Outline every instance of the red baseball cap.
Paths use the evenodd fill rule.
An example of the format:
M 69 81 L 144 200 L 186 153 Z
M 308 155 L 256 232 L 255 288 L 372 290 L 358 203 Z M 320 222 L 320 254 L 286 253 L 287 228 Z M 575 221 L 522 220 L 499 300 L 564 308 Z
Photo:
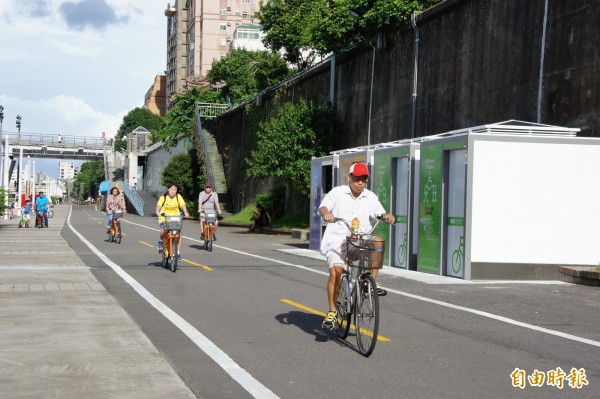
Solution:
M 349 173 L 356 177 L 365 176 L 369 176 L 369 171 L 367 166 L 363 163 L 354 163 L 350 168 Z

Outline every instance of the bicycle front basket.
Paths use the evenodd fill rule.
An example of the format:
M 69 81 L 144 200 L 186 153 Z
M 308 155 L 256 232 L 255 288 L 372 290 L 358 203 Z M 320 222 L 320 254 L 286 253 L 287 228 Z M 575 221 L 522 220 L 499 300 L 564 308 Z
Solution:
M 217 217 L 215 212 L 205 212 L 205 222 L 208 223 L 213 223 L 213 225 L 216 221 Z
M 380 238 L 375 239 L 371 238 L 363 238 L 357 243 L 348 240 L 348 266 L 363 269 L 381 269 L 383 265 L 383 259 L 385 248 L 385 241 Z
M 122 209 L 118 209 L 113 211 L 113 215 L 114 219 L 117 219 L 122 218 L 123 214 L 123 210 Z
M 181 230 L 182 226 L 182 219 L 180 215 L 176 216 L 165 216 L 166 224 L 167 229 L 172 230 Z

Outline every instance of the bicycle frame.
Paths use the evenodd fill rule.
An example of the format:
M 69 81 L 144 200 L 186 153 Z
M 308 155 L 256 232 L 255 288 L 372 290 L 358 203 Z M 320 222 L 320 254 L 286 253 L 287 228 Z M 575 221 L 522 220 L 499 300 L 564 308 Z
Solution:
M 378 337 L 379 315 L 379 298 L 374 279 L 371 275 L 370 258 L 359 251 L 378 251 L 383 252 L 385 248 L 379 249 L 362 246 L 371 235 L 381 221 L 381 216 L 368 232 L 353 233 L 352 229 L 348 221 L 336 217 L 332 222 L 343 222 L 348 229 L 349 233 L 346 240 L 346 260 L 347 270 L 343 273 L 339 283 L 336 298 L 336 303 L 338 322 L 338 328 L 337 332 L 341 339 L 345 339 L 349 333 L 351 319 L 354 314 L 356 336 L 359 352 L 367 358 L 373 351 Z M 372 326 L 362 326 L 372 322 Z
M 113 216 L 111 226 L 109 233 L 109 241 L 111 242 L 115 241 L 119 244 L 121 243 L 122 235 L 121 229 L 120 220 L 123 214 L 123 210 L 113 210 L 112 212 Z
M 216 217 L 216 213 L 212 212 L 205 212 L 204 229 L 203 234 L 204 232 L 204 246 L 207 251 L 212 251 L 214 238 L 215 225 Z
M 181 216 L 174 217 L 172 216 L 167 216 L 163 215 L 167 224 L 167 230 L 162 240 L 163 246 L 162 252 L 163 256 L 163 267 L 167 267 L 169 265 L 172 272 L 176 272 L 178 260 L 178 248 L 181 238 L 181 224 L 182 220 Z M 172 227 L 168 227 L 171 223 Z

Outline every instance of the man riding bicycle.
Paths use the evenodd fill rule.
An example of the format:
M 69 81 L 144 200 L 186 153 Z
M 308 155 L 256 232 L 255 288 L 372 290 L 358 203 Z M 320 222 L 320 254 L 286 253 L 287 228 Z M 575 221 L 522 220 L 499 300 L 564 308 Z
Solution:
M 36 213 L 43 213 L 44 220 L 44 224 L 47 229 L 48 226 L 48 206 L 50 202 L 48 198 L 45 196 L 44 192 L 40 191 L 35 201 L 36 207 Z
M 325 221 L 332 222 L 336 217 L 348 220 L 358 218 L 360 226 L 371 226 L 370 219 L 383 214 L 382 218 L 389 223 L 393 223 L 395 219 L 393 215 L 386 213 L 376 194 L 365 188 L 370 174 L 367 167 L 364 163 L 355 163 L 350 168 L 347 180 L 348 184 L 336 187 L 326 194 L 319 207 L 319 213 Z M 346 254 L 346 240 L 348 232 L 346 226 L 331 222 L 327 226 L 321 242 L 320 250 L 322 255 L 326 256 L 329 267 L 329 275 L 327 287 L 328 304 L 329 310 L 322 325 L 323 328 L 334 329 L 337 323 L 336 312 L 336 299 L 338 292 L 339 282 L 342 275 L 347 269 L 345 262 Z M 383 248 L 384 242 L 380 237 L 372 237 L 371 241 L 375 248 Z M 370 260 L 374 263 L 382 262 L 383 253 L 379 251 L 379 259 L 376 255 Z M 377 289 L 379 296 L 387 295 L 387 291 L 382 290 L 377 283 Z M 378 269 L 374 267 L 371 272 L 374 279 L 377 275 Z
M 200 218 L 201 240 L 204 240 L 205 216 L 205 212 L 217 212 L 220 216 L 221 211 L 217 193 L 212 191 L 212 184 L 209 180 L 205 183 L 204 190 L 199 194 L 198 203 L 198 211 Z M 216 232 L 218 226 L 218 222 L 219 221 L 215 220 L 214 225 L 214 232 Z M 213 234 L 213 240 L 217 241 L 216 234 Z

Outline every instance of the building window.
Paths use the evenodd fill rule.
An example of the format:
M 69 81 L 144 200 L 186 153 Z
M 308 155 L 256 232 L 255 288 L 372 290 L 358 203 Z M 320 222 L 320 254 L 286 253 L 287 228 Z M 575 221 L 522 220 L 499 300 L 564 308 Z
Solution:
M 245 4 L 250 4 L 250 0 L 242 0 L 242 3 Z
M 223 37 L 219 39 L 219 43 L 221 46 L 225 46 L 227 43 L 227 42 L 226 38 L 223 38 Z
M 227 30 L 227 24 L 225 23 L 221 23 L 220 26 L 220 30 L 224 31 Z
M 220 15 L 227 15 L 227 8 L 220 8 Z
M 225 52 L 221 52 L 220 55 L 220 59 L 222 59 L 226 57 L 227 55 L 227 53 Z
M 245 10 L 242 14 L 242 18 L 249 19 L 250 17 L 250 13 L 246 11 Z

